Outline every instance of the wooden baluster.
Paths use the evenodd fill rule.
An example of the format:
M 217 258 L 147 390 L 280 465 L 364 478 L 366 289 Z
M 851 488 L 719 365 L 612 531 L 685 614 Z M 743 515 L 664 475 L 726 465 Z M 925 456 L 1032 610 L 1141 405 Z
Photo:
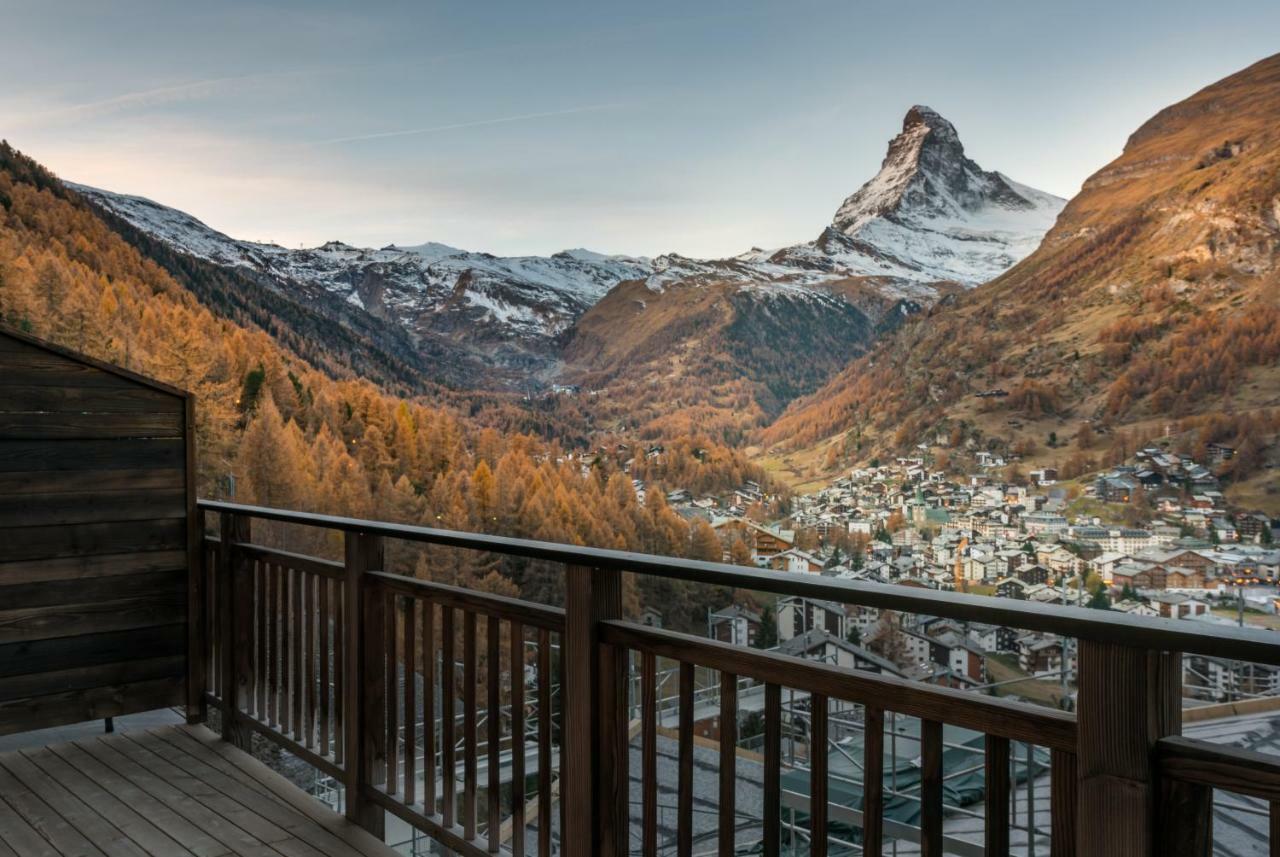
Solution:
M 641 687 L 642 779 L 642 857 L 657 857 L 657 762 L 656 659 L 654 653 L 646 651 L 641 654 Z
M 569 754 L 566 749 L 568 742 L 566 735 L 567 723 L 566 715 L 567 703 L 565 698 L 566 680 L 565 634 L 560 634 L 561 656 L 559 663 L 558 675 L 561 698 L 561 715 L 559 727 L 560 743 L 560 752 L 557 784 L 559 797 L 559 823 L 561 834 L 561 853 L 572 850 L 565 845 L 566 833 L 569 829 L 568 798 L 565 790 L 567 781 L 566 773 L 568 764 L 567 759 Z
M 984 767 L 985 785 L 985 818 L 984 833 L 986 854 L 998 857 L 1009 854 L 1010 764 L 1010 747 L 1008 739 L 988 734 L 985 739 Z
M 284 734 L 289 734 L 291 727 L 291 694 L 293 669 L 291 652 L 292 580 L 293 570 L 280 564 L 277 568 L 280 588 L 280 640 L 280 680 L 277 703 L 279 724 L 277 728 Z
M 416 599 L 409 597 L 405 598 L 404 628 L 404 688 L 403 692 L 404 728 L 404 791 L 405 803 L 411 806 L 416 802 L 416 755 L 417 751 L 416 738 L 417 719 L 416 692 L 416 650 L 417 646 L 416 635 L 417 624 L 416 607 Z
M 677 857 L 692 857 L 693 791 L 693 732 L 694 722 L 693 713 L 694 667 L 692 663 L 681 662 L 679 676 L 678 782 L 677 815 Z
M 424 714 L 424 807 L 427 815 L 434 815 L 438 812 L 436 796 L 436 750 L 435 661 L 434 628 L 434 605 L 429 599 L 422 602 L 422 635 L 423 661 L 422 665 L 424 696 L 423 708 Z
M 863 857 L 881 857 L 883 845 L 883 769 L 884 747 L 884 713 L 882 709 L 868 706 L 864 710 L 863 795 L 862 809 L 863 817 Z
M 317 698 L 318 694 L 317 643 L 317 623 L 316 608 L 318 575 L 309 575 L 304 576 L 305 615 L 306 621 L 305 630 L 304 654 L 306 666 L 306 707 L 304 719 L 305 746 L 309 748 L 316 746 L 316 733 L 318 729 Z
M 450 606 L 441 604 L 442 632 L 441 692 L 442 696 L 441 722 L 442 726 L 441 747 L 442 754 L 441 771 L 443 825 L 450 829 L 455 825 L 456 773 L 455 750 L 455 720 L 457 708 L 455 699 L 456 677 L 454 610 Z
M 1280 857 L 1280 801 L 1272 801 L 1269 806 L 1269 850 L 1271 857 Z
M 811 694 L 810 700 L 811 710 L 810 739 L 810 833 L 811 837 L 810 852 L 811 857 L 826 857 L 828 829 L 828 697 L 820 694 Z
M 465 611 L 463 618 L 463 708 L 462 715 L 464 758 L 463 795 L 462 806 L 462 824 L 466 841 L 471 842 L 476 838 L 477 764 L 476 692 L 477 678 L 477 617 L 473 611 Z
M 380 632 L 385 620 L 381 595 L 366 583 L 363 572 L 383 568 L 383 544 L 380 537 L 349 531 L 346 535 L 346 556 L 344 586 L 345 610 L 346 660 L 344 696 L 344 745 L 347 755 L 345 767 L 346 816 L 381 839 L 384 834 L 384 811 L 365 797 L 365 788 L 380 783 L 385 776 L 386 749 L 383 745 L 383 706 L 385 699 L 384 676 L 381 667 L 383 656 Z
M 1078 776 L 1076 754 L 1056 749 L 1051 751 L 1051 844 L 1050 857 L 1074 857 L 1076 850 L 1076 816 L 1078 797 Z M 1212 835 L 1205 835 L 1205 844 L 1211 847 Z
M 269 668 L 267 653 L 268 616 L 269 606 L 267 598 L 267 582 L 271 573 L 270 565 L 265 561 L 258 564 L 258 570 L 256 582 L 256 602 L 257 660 L 255 674 L 255 711 L 257 719 L 264 723 L 268 721 L 267 707 L 269 695 L 269 688 L 268 684 Z
M 244 751 L 249 749 L 251 733 L 243 721 L 244 713 L 249 707 L 249 692 L 252 675 L 253 638 L 252 631 L 252 562 L 232 546 L 238 542 L 249 542 L 251 538 L 251 522 L 247 516 L 223 514 L 221 524 L 223 556 L 221 589 L 224 614 L 222 618 L 222 672 L 224 709 L 222 719 L 222 737 Z
M 500 716 L 500 624 L 497 617 L 489 616 L 487 623 L 486 675 L 487 679 L 486 700 L 487 707 L 486 732 L 487 768 L 487 842 L 490 853 L 498 853 L 500 841 Z
M 737 675 L 726 672 L 721 672 L 721 685 L 719 731 L 719 793 L 718 850 L 720 857 L 734 857 L 735 851 L 736 811 L 735 799 L 736 795 L 737 687 Z
M 205 695 L 209 669 L 208 650 L 210 614 L 207 609 L 206 593 L 209 582 L 210 552 L 205 540 L 207 522 L 205 512 L 195 506 L 195 464 L 187 464 L 188 515 L 186 524 L 188 576 L 188 598 L 187 675 L 185 716 L 187 724 L 204 723 L 207 718 L 207 700 Z M 194 426 L 194 409 L 188 398 L 185 420 L 188 427 Z M 188 447 L 194 449 L 193 437 L 189 434 L 187 440 Z
M 512 837 L 511 852 L 513 857 L 524 857 L 525 825 L 525 766 L 524 697 L 525 680 L 524 671 L 524 634 L 522 624 L 512 621 L 509 628 L 510 662 L 510 684 L 512 779 L 512 810 L 511 815 Z
M 334 586 L 334 599 L 333 670 L 334 674 L 333 713 L 334 755 L 338 764 L 345 765 L 346 759 L 344 718 L 346 715 L 345 677 L 346 661 L 345 647 L 348 639 L 344 615 L 345 593 L 343 586 Z
M 1159 783 L 1155 781 L 1150 756 L 1156 740 L 1181 732 L 1181 658 L 1177 653 L 1154 652 L 1121 645 L 1080 640 L 1077 701 L 1078 763 L 1077 853 L 1082 857 L 1101 857 L 1114 854 L 1151 855 L 1158 853 L 1157 818 Z M 1204 803 L 1196 813 L 1188 813 L 1193 824 L 1197 816 L 1208 824 L 1209 807 Z
M 264 566 L 268 576 L 268 631 L 267 635 L 268 653 L 268 684 L 267 689 L 268 721 L 271 726 L 278 726 L 280 719 L 280 683 L 281 661 L 279 624 L 281 615 L 281 576 L 279 567 L 266 562 Z
M 921 720 L 921 759 L 920 790 L 921 812 L 921 857 L 939 857 L 943 854 L 942 845 L 943 788 L 942 771 L 943 732 L 942 722 L 931 720 Z
M 781 758 L 781 687 L 776 684 L 766 684 L 765 691 L 764 771 L 763 782 L 763 857 L 778 857 L 780 848 L 781 816 L 780 764 Z
M 290 723 L 294 740 L 301 742 L 302 735 L 303 687 L 302 631 L 303 617 L 302 589 L 306 578 L 300 571 L 290 569 L 290 597 L 291 611 L 290 625 L 291 637 L 290 642 L 292 662 L 291 718 Z
M 551 634 L 546 628 L 540 628 L 538 634 L 537 668 L 538 689 L 538 856 L 550 855 L 551 848 L 552 764 L 553 749 L 552 742 L 552 714 L 551 697 L 552 687 Z
M 562 752 L 567 758 L 561 784 L 561 799 L 571 807 L 563 833 L 564 848 L 571 857 L 588 854 L 612 857 L 627 851 L 628 801 L 626 730 L 626 663 L 617 648 L 599 643 L 599 622 L 620 618 L 622 605 L 621 573 L 575 565 L 566 568 L 566 626 L 562 649 L 565 671 Z
M 332 696 L 330 684 L 330 659 L 331 655 L 329 594 L 330 582 L 328 578 L 321 577 L 318 581 L 319 642 L 319 751 L 322 756 L 327 756 L 330 751 L 330 708 Z
M 397 713 L 400 702 L 398 691 L 399 663 L 397 648 L 397 618 L 400 611 L 398 606 L 399 598 L 394 592 L 387 592 L 385 596 L 385 638 L 384 642 L 386 694 L 386 792 L 393 795 L 397 793 L 399 768 L 398 757 L 399 734 Z

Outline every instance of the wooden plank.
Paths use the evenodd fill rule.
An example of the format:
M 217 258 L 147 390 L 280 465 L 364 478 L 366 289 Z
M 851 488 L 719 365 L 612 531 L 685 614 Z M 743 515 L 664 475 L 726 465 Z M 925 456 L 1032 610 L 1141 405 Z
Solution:
M 390 849 L 367 832 L 334 813 L 286 779 L 257 760 L 224 744 L 209 730 L 195 727 L 171 731 L 201 744 L 230 763 L 247 777 L 259 783 L 271 792 L 277 800 L 287 803 L 345 842 L 360 855 L 367 857 L 391 857 Z
M 197 857 L 221 857 L 229 853 L 227 845 L 182 812 L 187 802 L 178 799 L 175 807 L 171 790 L 162 788 L 160 797 L 151 793 L 137 783 L 104 764 L 95 757 L 73 743 L 49 747 L 50 752 L 87 780 L 125 805 L 133 808 L 156 827 Z M 198 814 L 196 821 L 201 822 L 208 820 L 210 815 Z M 153 778 L 145 782 L 156 784 Z
M 173 438 L 182 436 L 182 420 L 179 412 L 89 413 L 32 411 L 28 412 L 14 412 L 0 411 L 0 440 L 93 440 L 141 438 Z
M 334 598 L 334 638 L 333 643 L 334 683 L 333 703 L 334 757 L 340 765 L 346 765 L 345 734 L 344 720 L 347 704 L 344 673 L 347 662 L 345 651 L 348 630 L 344 616 L 346 595 L 344 591 L 345 585 L 335 585 Z
M 538 803 L 537 807 L 538 855 L 549 855 L 551 846 L 552 766 L 552 713 L 551 698 L 552 688 L 551 635 L 547 629 L 541 627 L 538 631 L 537 665 L 538 755 Z
M 605 642 L 639 651 L 653 651 L 656 655 L 676 660 L 688 658 L 702 666 L 852 702 L 866 703 L 914 717 L 928 718 L 946 710 L 947 723 L 1056 749 L 1075 750 L 1076 720 L 1068 714 L 960 690 L 924 684 L 727 644 L 722 642 L 621 621 L 602 622 L 601 635 Z
M 444 826 L 451 828 L 456 824 L 456 784 L 457 776 L 455 755 L 456 679 L 454 610 L 446 605 L 441 605 L 442 645 L 441 676 L 441 770 L 442 804 L 441 815 Z
M 132 438 L 104 440 L 54 440 L 8 441 L 0 445 L 0 472 L 15 472 L 82 471 L 113 469 L 164 470 L 184 467 L 185 461 L 185 443 L 180 439 L 141 439 Z
M 1076 853 L 1076 835 L 1078 792 L 1077 788 L 1078 774 L 1075 754 L 1054 750 L 1051 754 L 1051 842 L 1050 857 L 1073 857 Z
M 0 645 L 11 643 L 123 631 L 173 624 L 185 614 L 185 592 L 181 587 L 169 593 L 143 598 L 85 603 L 72 603 L 40 608 L 0 611 Z
M 101 686 L 0 702 L 0 735 L 10 734 L 91 720 L 97 720 L 185 704 L 185 688 L 181 675 L 112 686 Z
M 986 854 L 995 857 L 1005 857 L 1009 852 L 1010 794 L 1011 790 L 1010 771 L 1010 745 L 1008 739 L 997 736 L 987 735 L 985 739 L 984 757 L 985 809 L 984 836 Z M 1073 765 L 1072 774 L 1073 779 L 1075 774 Z M 1058 839 L 1055 831 L 1054 842 Z
M 826 857 L 828 849 L 828 698 L 820 694 L 811 694 L 810 699 L 809 765 L 810 769 L 810 856 L 815 857 Z
M 642 803 L 641 825 L 642 829 L 642 857 L 657 857 L 657 832 L 658 826 L 657 803 L 657 713 L 656 658 L 650 653 L 641 653 L 641 735 L 642 773 L 641 777 Z
M 160 658 L 183 655 L 186 629 L 185 624 L 171 624 L 156 627 L 71 637 L 34 640 L 0 646 L 0 679 L 21 675 L 33 675 L 68 669 L 97 666 L 132 660 L 140 653 Z
M 194 857 L 193 852 L 165 833 L 151 820 L 140 813 L 138 809 L 122 800 L 108 789 L 73 768 L 48 748 L 24 751 L 28 759 L 42 774 L 58 784 L 103 818 L 107 819 L 127 837 L 138 844 L 152 857 Z
M 0 765 L 0 794 L 5 802 L 22 817 L 25 822 L 47 839 L 56 851 L 79 857 L 107 857 L 104 852 L 87 839 L 65 818 L 28 787 L 15 778 L 4 766 Z
M 0 794 L 0 840 L 14 857 L 62 857 L 49 841 L 27 823 L 14 807 L 5 801 L 4 796 Z
M 385 637 L 383 644 L 383 652 L 385 659 L 385 683 L 384 687 L 386 720 L 386 773 L 385 788 L 388 794 L 394 794 L 398 791 L 399 768 L 399 742 L 398 711 L 400 700 L 398 680 L 399 668 L 397 622 L 399 614 L 396 594 L 386 593 L 384 605 L 384 619 Z
M 883 846 L 884 787 L 883 782 L 884 738 L 884 710 L 877 707 L 866 707 L 864 721 L 863 784 L 863 857 L 880 857 Z
M 403 619 L 403 654 L 404 671 L 403 694 L 404 746 L 403 758 L 404 776 L 404 798 L 406 803 L 411 805 L 416 802 L 416 760 L 417 748 L 416 741 L 417 715 L 416 694 L 417 668 L 416 659 L 417 639 L 417 625 L 416 599 L 405 599 Z
M 178 591 L 185 595 L 187 584 L 185 569 L 79 580 L 52 581 L 11 585 L 0 585 L 0 605 L 4 606 L 5 612 L 58 606 L 72 603 L 146 598 L 154 596 L 169 596 Z
M 5 788 L 6 773 L 11 778 L 10 782 L 42 802 L 55 817 L 61 819 L 86 843 L 91 843 L 108 857 L 152 857 L 124 834 L 120 829 L 85 805 L 82 801 L 48 776 L 21 753 L 0 754 L 0 788 Z
M 230 851 L 242 857 L 280 857 L 269 845 L 288 838 L 287 834 L 259 817 L 217 799 L 217 794 L 212 788 L 190 777 L 162 776 L 150 762 L 161 762 L 157 757 L 142 757 L 148 764 L 140 763 L 129 742 L 121 743 L 121 735 L 103 739 L 87 739 L 74 742 L 75 746 L 104 766 L 142 790 L 148 797 L 161 803 L 222 844 L 224 853 Z
M 501 792 L 500 732 L 501 724 L 500 689 L 500 620 L 490 616 L 487 622 L 486 676 L 486 713 L 487 799 L 487 841 L 489 853 L 497 853 L 500 844 L 501 812 L 500 802 Z
M 59 580 L 84 579 L 165 571 L 180 571 L 186 567 L 186 552 L 177 550 L 66 557 L 0 563 L 0 582 L 7 584 L 33 583 Z
M 1270 802 L 1280 801 L 1280 758 L 1267 753 L 1175 735 L 1159 739 L 1155 748 L 1154 763 L 1159 777 L 1185 781 L 1254 797 Z
M 764 857 L 778 857 L 780 848 L 781 816 L 780 764 L 781 756 L 781 687 L 776 684 L 768 684 L 765 688 L 765 714 L 762 829 L 763 841 L 762 846 Z M 646 653 L 645 657 L 653 658 L 651 654 Z
M 693 698 L 694 682 L 693 663 L 679 662 L 679 718 L 678 751 L 677 818 L 677 857 L 692 857 L 693 819 Z
M 140 388 L 128 389 L 105 389 L 100 387 L 35 385 L 9 385 L 3 387 L 4 409 L 11 412 L 46 411 L 102 414 L 121 413 L 149 413 L 170 411 L 178 406 L 172 398 Z
M 158 657 L 136 657 L 130 660 L 106 664 L 97 664 L 7 677 L 0 685 L 0 703 L 18 699 L 83 690 L 106 686 L 116 686 L 163 678 L 182 678 L 187 668 L 185 654 Z M 144 649 L 138 654 L 147 654 Z
M 1081 857 L 1121 854 L 1152 855 L 1156 844 L 1155 812 L 1158 784 L 1153 781 L 1152 751 L 1159 739 L 1181 732 L 1181 659 L 1177 653 L 1163 653 L 1081 640 L 1079 648 L 1079 687 L 1077 705 L 1079 729 L 1078 769 L 1077 852 Z M 1106 825 L 1096 823 L 1098 818 L 1108 818 Z
M 290 721 L 293 739 L 301 744 L 303 734 L 304 690 L 305 679 L 303 651 L 304 641 L 303 636 L 304 615 L 303 592 L 306 575 L 291 568 L 289 572 L 290 590 L 290 633 L 289 652 L 292 662 L 291 714 Z
M 152 551 L 168 551 L 185 549 L 185 525 L 181 517 L 161 520 L 92 523 L 86 524 L 0 528 L 0 562 L 38 560 L 96 554 L 113 554 Z
M 736 771 L 737 741 L 737 677 L 731 673 L 721 673 L 719 725 L 719 787 L 718 850 L 720 857 L 734 857 L 736 850 L 735 832 L 736 828 L 736 796 L 737 782 Z
M 328 831 L 315 825 L 313 821 L 289 805 L 270 795 L 265 796 L 261 784 L 227 772 L 220 765 L 208 758 L 209 754 L 202 747 L 198 749 L 164 740 L 163 736 L 155 733 L 127 732 L 124 736 L 168 763 L 175 772 L 179 771 L 215 789 L 221 794 L 265 819 L 327 857 L 349 857 L 350 851 L 346 843 Z M 160 769 L 162 774 L 170 768 Z
M 16 470 L 0 473 L 0 495 L 23 494 L 80 493 L 90 484 L 99 492 L 111 492 L 124 495 L 145 491 L 183 490 L 184 486 L 184 472 L 182 467 L 154 468 L 120 468 L 109 466 L 102 468 L 71 470 Z
M 82 492 L 68 493 L 32 494 L 0 496 L 0 528 L 127 521 L 141 521 L 184 517 L 186 512 L 185 495 L 182 491 L 150 491 L 125 494 L 87 490 Z M 91 488 L 93 483 L 86 481 L 85 488 Z
M 423 738 L 424 750 L 423 778 L 424 782 L 423 804 L 427 814 L 434 815 L 438 812 L 436 784 L 437 769 L 436 762 L 436 726 L 438 720 L 435 699 L 436 668 L 434 606 L 430 600 L 424 600 L 421 606 L 423 708 L 424 716 Z
M 921 775 L 920 787 L 921 809 L 921 857 L 943 857 L 943 774 L 942 768 L 943 736 L 942 722 L 935 720 L 922 720 L 921 725 Z
M 268 563 L 258 561 L 255 565 L 254 591 L 254 636 L 255 652 L 253 697 L 254 701 L 254 716 L 260 721 L 266 722 L 268 718 L 267 712 L 269 663 L 268 658 L 268 641 L 267 637 L 268 619 L 267 581 L 271 572 Z
M 345 578 L 344 582 L 346 653 L 347 660 L 343 701 L 345 735 L 346 817 L 379 838 L 384 835 L 385 816 L 381 810 L 366 799 L 365 786 L 379 783 L 385 775 L 386 750 L 381 737 L 385 686 L 381 669 L 382 657 L 380 632 L 384 619 L 381 599 L 373 592 L 366 593 L 366 576 L 370 568 L 381 568 L 384 563 L 384 548 L 381 538 L 360 533 L 347 533 L 345 539 Z
M 317 578 L 318 588 L 319 638 L 319 752 L 323 755 L 330 754 L 331 738 L 331 724 L 330 713 L 332 705 L 333 693 L 331 685 L 331 625 L 332 617 L 329 594 L 332 583 L 327 578 Z
M 511 747 L 512 769 L 511 824 L 512 832 L 511 851 L 512 857 L 524 857 L 526 817 L 525 812 L 526 791 L 525 752 L 525 659 L 523 626 L 518 623 L 512 623 L 509 629 L 511 693 L 510 701 L 511 719 Z
M 318 697 L 317 641 L 316 585 L 320 579 L 312 575 L 303 575 L 304 622 L 302 651 L 305 670 L 305 700 L 303 714 L 303 745 L 308 748 L 314 748 L 316 744 Z
M 463 783 L 461 813 L 461 823 L 464 839 L 469 842 L 476 840 L 477 778 L 477 737 L 476 710 L 477 670 L 477 617 L 475 612 L 463 612 L 463 688 L 462 722 L 463 742 Z
M 442 605 L 446 604 L 464 612 L 471 612 L 488 617 L 495 617 L 509 621 L 518 621 L 534 627 L 545 627 L 553 631 L 564 630 L 564 610 L 521 600 L 384 572 L 375 572 L 368 576 L 386 590 L 410 597 L 429 598 Z

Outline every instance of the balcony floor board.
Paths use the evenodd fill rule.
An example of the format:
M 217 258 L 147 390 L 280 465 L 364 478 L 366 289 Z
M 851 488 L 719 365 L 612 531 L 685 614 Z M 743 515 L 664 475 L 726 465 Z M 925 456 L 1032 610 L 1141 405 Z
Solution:
M 166 726 L 145 731 L 125 732 L 62 744 L 0 752 L 0 857 L 12 854 L 64 857 L 68 855 L 178 857 L 391 857 L 395 852 L 252 757 L 226 744 L 204 726 Z

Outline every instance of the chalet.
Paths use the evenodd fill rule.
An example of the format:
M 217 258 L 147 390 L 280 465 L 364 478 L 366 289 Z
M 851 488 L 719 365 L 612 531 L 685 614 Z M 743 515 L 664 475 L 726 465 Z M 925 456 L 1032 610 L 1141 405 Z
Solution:
M 741 646 L 753 646 L 761 624 L 761 615 L 738 605 L 732 605 L 721 610 L 711 613 L 708 618 L 708 628 L 710 637 L 719 641 Z
M 902 675 L 900 669 L 891 661 L 845 639 L 822 629 L 814 629 L 786 641 L 779 646 L 780 653 L 836 665 L 842 667 L 898 677 Z
M 770 528 L 740 516 L 730 516 L 713 520 L 711 525 L 724 540 L 733 535 L 741 537 L 750 549 L 753 561 L 766 560 L 792 547 L 795 539 L 794 531 Z
M 1209 604 L 1201 599 L 1178 593 L 1163 593 L 1152 596 L 1150 601 L 1160 616 L 1167 618 L 1193 618 L 1205 615 L 1209 612 Z
M 796 573 L 820 573 L 825 565 L 823 560 L 811 553 L 793 547 L 772 556 L 768 559 L 770 569 Z
M 838 603 L 795 596 L 789 596 L 778 599 L 776 611 L 779 639 L 784 641 L 813 629 L 823 629 L 836 636 L 843 638 L 847 636 L 848 622 L 844 605 Z

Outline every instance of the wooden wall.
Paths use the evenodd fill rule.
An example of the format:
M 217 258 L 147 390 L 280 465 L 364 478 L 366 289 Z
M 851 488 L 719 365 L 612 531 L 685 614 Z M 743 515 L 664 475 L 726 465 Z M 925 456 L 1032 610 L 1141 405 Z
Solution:
M 195 524 L 193 456 L 189 398 L 184 393 L 0 328 L 0 735 L 187 703 L 188 577 Z

